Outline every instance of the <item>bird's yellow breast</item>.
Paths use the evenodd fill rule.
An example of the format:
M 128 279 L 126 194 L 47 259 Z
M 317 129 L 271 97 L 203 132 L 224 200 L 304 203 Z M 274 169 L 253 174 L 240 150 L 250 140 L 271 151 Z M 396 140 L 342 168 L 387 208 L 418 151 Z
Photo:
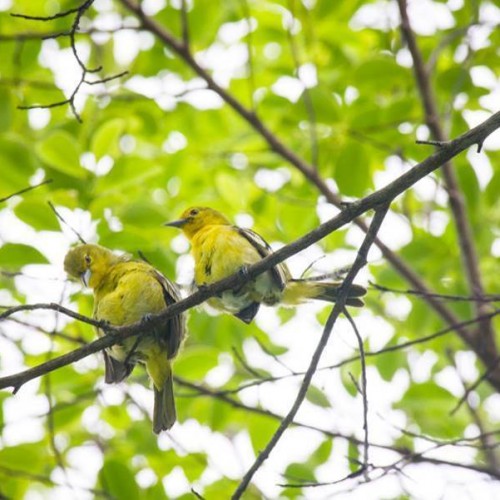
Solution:
M 135 262 L 123 262 L 112 267 L 102 280 L 100 286 L 95 291 L 94 315 L 96 319 L 108 321 L 111 325 L 127 325 L 140 321 L 145 315 L 160 313 L 166 306 L 161 285 L 154 277 L 147 265 Z M 112 349 L 113 356 L 123 362 L 128 351 L 135 342 L 135 338 L 125 339 L 123 345 L 115 345 Z M 137 352 L 147 358 L 149 357 L 149 350 L 154 347 L 154 337 L 145 337 Z
M 198 285 L 203 284 L 208 284 L 224 278 L 236 272 L 244 266 L 253 264 L 260 260 L 261 258 L 256 249 L 231 226 L 212 225 L 214 226 L 207 226 L 198 232 L 192 239 L 192 248 L 195 261 L 195 281 Z

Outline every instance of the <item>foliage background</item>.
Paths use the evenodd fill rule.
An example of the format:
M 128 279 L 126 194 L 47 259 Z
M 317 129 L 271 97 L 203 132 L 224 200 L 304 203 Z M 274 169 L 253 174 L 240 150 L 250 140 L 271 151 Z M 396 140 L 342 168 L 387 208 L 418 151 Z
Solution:
M 35 302 L 59 302 L 91 316 L 92 296 L 64 278 L 61 259 L 77 236 L 56 218 L 48 203 L 87 240 L 136 255 L 140 251 L 166 275 L 189 284 L 190 259 L 185 238 L 161 226 L 191 204 L 213 205 L 240 224 L 252 227 L 276 246 L 293 241 L 339 211 L 282 155 L 273 152 L 258 128 L 227 103 L 169 47 L 141 26 L 124 1 L 96 0 L 82 17 L 75 47 L 86 68 L 102 67 L 102 71 L 84 75 L 90 82 L 126 72 L 121 78 L 76 88 L 82 74 L 68 36 L 75 14 L 42 22 L 10 17 L 11 12 L 48 17 L 75 7 L 74 2 L 17 2 L 0 1 L 0 159 L 2 167 L 0 199 L 49 178 L 52 182 L 0 204 L 0 301 L 4 306 Z M 175 366 L 179 424 L 157 439 L 150 430 L 151 393 L 139 368 L 125 385 L 105 387 L 101 356 L 93 356 L 28 384 L 16 395 L 1 392 L 0 493 L 9 498 L 76 497 L 193 498 L 192 488 L 205 498 L 228 498 L 292 403 L 330 308 L 313 303 L 293 310 L 265 309 L 250 327 L 233 318 L 189 311 L 189 339 Z M 431 148 L 414 143 L 430 137 L 409 51 L 400 33 L 397 1 L 178 1 L 148 0 L 141 3 L 145 14 L 181 41 L 188 25 L 189 51 L 209 75 L 314 171 L 330 190 L 349 200 L 369 194 L 429 155 Z M 292 427 L 256 476 L 247 497 L 323 498 L 336 493 L 342 498 L 492 498 L 499 493 L 498 437 L 499 395 L 486 381 L 477 385 L 457 411 L 450 414 L 465 391 L 485 370 L 472 349 L 454 332 L 387 353 L 367 357 L 371 479 L 345 477 L 359 467 L 362 433 L 362 399 L 353 381 L 360 378 L 359 360 L 335 366 L 357 354 L 356 340 L 346 321 L 340 321 L 324 354 L 319 370 L 296 420 L 303 425 Z M 499 9 L 492 1 L 424 1 L 409 2 L 409 12 L 437 103 L 441 127 L 453 138 L 499 109 Z M 395 202 L 379 236 L 435 293 L 462 296 L 471 293 L 443 180 L 439 172 L 418 183 Z M 498 140 L 489 140 L 480 156 L 474 150 L 456 158 L 453 166 L 465 204 L 485 292 L 496 293 L 500 236 Z M 94 339 L 92 327 L 49 312 L 20 313 L 0 324 L 0 366 L 3 376 L 40 363 Z M 423 338 L 448 326 L 424 298 L 370 288 L 364 310 L 352 312 L 369 352 Z M 316 272 L 327 272 L 353 262 L 363 234 L 354 224 L 336 232 L 289 261 L 295 275 L 300 275 L 313 261 Z M 362 282 L 403 290 L 410 286 L 375 248 Z M 446 306 L 462 322 L 477 312 L 469 301 L 446 301 Z M 343 480 L 337 484 L 315 488 L 286 485 Z M 69 105 L 44 107 L 70 98 L 78 117 Z

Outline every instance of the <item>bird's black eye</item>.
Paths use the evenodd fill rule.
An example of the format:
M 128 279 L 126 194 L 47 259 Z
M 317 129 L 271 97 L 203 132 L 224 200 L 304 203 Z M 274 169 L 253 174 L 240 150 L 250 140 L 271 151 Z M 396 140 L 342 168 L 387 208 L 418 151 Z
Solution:
M 197 209 L 192 209 L 190 212 L 190 216 L 194 216 L 198 214 L 199 212 L 199 210 Z
M 85 255 L 84 259 L 87 265 L 90 265 L 92 261 L 92 260 L 90 256 L 91 255 Z

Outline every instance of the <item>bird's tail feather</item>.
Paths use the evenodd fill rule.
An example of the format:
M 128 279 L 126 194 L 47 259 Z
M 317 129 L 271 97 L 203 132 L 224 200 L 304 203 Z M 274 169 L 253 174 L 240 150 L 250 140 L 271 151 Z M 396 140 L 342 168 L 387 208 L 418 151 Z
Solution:
M 165 380 L 162 388 L 158 389 L 154 383 L 154 400 L 153 423 L 153 431 L 158 434 L 161 431 L 170 429 L 176 421 L 176 411 L 173 390 L 173 385 L 172 372 L 170 369 L 168 375 Z
M 125 379 L 132 371 L 134 367 L 134 363 L 132 362 L 123 363 L 113 358 L 110 354 L 105 351 L 103 351 L 104 358 L 105 362 L 105 382 L 109 384 L 114 383 L 118 383 Z
M 294 305 L 309 299 L 316 299 L 331 302 L 335 302 L 338 296 L 338 291 L 342 283 L 340 282 L 321 282 L 309 281 L 306 279 L 299 279 L 295 280 L 290 280 L 287 284 L 283 297 L 284 304 Z M 346 305 L 357 307 L 361 307 L 365 304 L 360 297 L 366 294 L 366 289 L 359 285 L 353 284 L 349 289 Z

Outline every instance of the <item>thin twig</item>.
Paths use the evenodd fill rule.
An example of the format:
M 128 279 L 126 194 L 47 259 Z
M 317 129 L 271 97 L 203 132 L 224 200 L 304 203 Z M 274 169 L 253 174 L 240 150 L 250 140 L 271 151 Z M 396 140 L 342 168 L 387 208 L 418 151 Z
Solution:
M 361 394 L 363 402 L 363 424 L 364 434 L 363 457 L 362 468 L 366 482 L 368 479 L 368 464 L 369 466 L 368 458 L 369 440 L 368 417 L 368 405 L 367 386 L 366 365 L 364 348 L 362 339 L 360 334 L 354 321 L 346 308 L 344 308 L 343 315 L 347 318 L 353 329 L 358 343 L 361 365 L 362 387 Z
M 241 353 L 239 352 L 235 346 L 232 346 L 231 349 L 234 355 L 244 369 L 245 370 L 252 376 L 258 379 L 262 379 L 262 375 L 260 374 L 250 366 L 248 364 Z
M 70 35 L 70 31 L 47 32 L 41 32 L 37 31 L 31 32 L 30 31 L 10 34 L 4 34 L 0 33 L 0 42 L 36 41 L 43 40 L 54 39 L 63 37 L 67 37 Z M 141 29 L 136 26 L 121 25 L 111 29 L 104 29 L 95 27 L 91 27 L 87 30 L 77 32 L 80 36 L 84 35 L 101 34 L 114 34 L 120 31 L 137 31 Z
M 293 28 L 295 20 L 295 0 L 288 0 L 288 8 L 291 15 L 291 19 L 287 29 L 287 35 L 291 53 L 295 68 L 295 72 L 297 77 L 303 86 L 302 98 L 304 103 L 305 110 L 308 116 L 309 124 L 309 130 L 311 153 L 311 165 L 317 170 L 319 167 L 319 148 L 317 134 L 316 114 L 310 91 L 301 78 L 299 72 L 301 65 L 298 49 L 293 31 Z
M 450 415 L 452 416 L 459 410 L 462 405 L 468 398 L 471 393 L 485 380 L 486 380 L 491 373 L 500 363 L 500 355 L 492 365 L 487 368 L 481 376 L 477 378 L 477 380 L 466 389 L 462 397 L 458 401 L 455 407 L 450 411 Z
M 326 346 L 335 323 L 343 309 L 349 292 L 349 288 L 352 284 L 355 277 L 360 270 L 366 263 L 367 254 L 385 217 L 389 206 L 386 204 L 378 208 L 370 225 L 370 229 L 366 235 L 364 240 L 358 252 L 357 257 L 352 267 L 339 290 L 336 302 L 329 316 L 320 339 L 293 405 L 264 449 L 259 454 L 254 462 L 242 479 L 232 496 L 232 499 L 239 499 L 243 495 L 254 475 L 268 457 L 282 436 L 293 420 L 301 405 L 306 395 L 313 376 L 316 370 L 323 351 Z
M 481 449 L 484 453 L 490 467 L 499 470 L 496 454 L 496 447 L 500 446 L 500 442 L 492 440 L 496 433 L 490 433 L 485 431 L 485 425 L 476 404 L 475 406 L 468 398 L 464 398 L 467 403 L 467 408 L 471 416 L 473 421 L 479 430 L 479 440 L 481 444 Z M 460 371 L 456 365 L 455 359 L 450 349 L 447 349 L 446 353 L 451 365 L 454 366 L 456 372 L 459 377 L 465 393 L 469 393 L 469 388 Z
M 254 336 L 254 340 L 258 343 L 259 346 L 267 356 L 271 357 L 274 361 L 288 371 L 291 375 L 295 375 L 296 373 L 273 353 L 267 348 L 269 347 L 265 346 L 261 339 L 260 339 L 256 336 Z
M 187 0 L 181 0 L 181 8 L 180 10 L 181 14 L 182 36 L 183 42 L 186 48 L 188 48 L 190 44 L 189 23 Z
M 253 41 L 251 15 L 250 7 L 247 0 L 241 0 L 243 8 L 243 14 L 247 24 L 248 33 L 246 37 L 246 43 L 248 59 L 247 65 L 248 69 L 249 96 L 250 108 L 254 114 L 256 112 L 255 91 L 256 90 L 255 75 L 253 59 Z
M 228 404 L 232 407 L 243 411 L 248 414 L 254 414 L 270 418 L 278 422 L 283 420 L 283 416 L 266 409 L 247 405 L 236 399 L 220 393 L 219 391 L 211 389 L 205 386 L 187 380 L 178 376 L 173 376 L 176 384 L 190 389 L 194 392 L 190 395 L 176 393 L 176 397 L 199 397 L 200 395 L 213 398 Z M 332 439 L 339 438 L 345 439 L 354 445 L 359 446 L 363 446 L 363 441 L 353 436 L 349 436 L 313 425 L 303 423 L 293 420 L 291 424 L 294 426 L 318 432 Z M 388 445 L 380 444 L 371 442 L 369 446 L 382 449 L 392 450 L 395 448 Z
M 94 73 L 100 71 L 102 68 L 102 66 L 97 67 L 92 69 L 87 67 L 83 62 L 80 57 L 76 48 L 76 44 L 75 37 L 76 33 L 79 29 L 79 24 L 81 19 L 84 14 L 90 7 L 95 0 L 86 0 L 80 7 L 76 12 L 75 18 L 69 32 L 70 44 L 73 54 L 75 59 L 79 65 L 82 71 L 82 79 L 83 81 L 87 73 Z
M 77 121 L 81 123 L 82 119 L 75 105 L 75 99 L 83 84 L 94 85 L 111 81 L 126 75 L 126 71 L 119 74 L 100 79 L 96 81 L 90 81 L 86 79 L 87 74 L 99 72 L 103 66 L 92 68 L 87 67 L 81 58 L 77 50 L 75 37 L 79 29 L 81 19 L 85 13 L 93 4 L 94 0 L 86 0 L 77 7 L 61 12 L 51 16 L 31 16 L 17 13 L 10 15 L 30 20 L 47 22 L 59 18 L 66 17 L 73 14 L 75 15 L 71 28 L 67 31 L 48 34 L 43 34 L 37 35 L 29 34 L 29 37 L 46 39 L 49 38 L 68 37 L 70 41 L 70 46 L 74 57 L 81 70 L 81 75 L 79 80 L 69 97 L 63 100 L 46 104 L 26 105 L 21 105 L 17 108 L 23 110 L 38 109 L 49 109 L 69 105 L 71 110 Z M 21 34 L 17 39 L 23 39 Z
M 365 351 L 365 357 L 374 357 L 395 352 L 406 349 L 412 346 L 426 343 L 453 332 L 458 328 L 472 325 L 479 322 L 484 319 L 484 314 L 483 316 L 464 321 L 456 325 L 451 325 L 432 334 L 392 346 L 387 347 L 376 351 Z M 303 376 L 306 372 L 296 372 L 296 373 L 273 377 L 269 377 L 245 383 L 233 389 L 221 389 L 218 393 L 226 395 L 235 394 L 249 388 L 267 383 L 278 381 L 292 377 Z M 333 370 L 360 360 L 360 356 L 358 355 L 343 360 L 335 364 L 318 368 L 317 371 Z M 488 314 L 490 318 L 500 315 L 500 308 Z
M 0 464 L 0 473 L 10 478 L 14 477 L 17 478 L 22 478 L 31 482 L 38 482 L 46 485 L 60 487 L 67 487 L 70 485 L 53 481 L 50 477 L 34 473 L 30 470 L 20 470 Z M 87 493 L 91 493 L 97 497 L 99 497 L 111 499 L 111 496 L 102 490 L 78 486 L 74 489 Z M 0 498 L 3 500 L 9 498 L 3 496 L 0 491 Z
M 111 76 L 93 81 L 84 80 L 84 83 L 88 85 L 96 85 L 106 83 L 110 81 L 115 80 L 122 77 L 127 75 L 130 71 L 124 71 L 115 75 L 111 75 Z
M 481 297 L 472 296 L 454 295 L 434 293 L 427 294 L 418 290 L 413 290 L 407 289 L 405 290 L 389 288 L 370 281 L 369 284 L 376 290 L 383 292 L 387 292 L 406 295 L 413 295 L 421 297 L 431 296 L 438 299 L 443 300 L 461 302 L 483 302 L 488 303 L 500 301 L 500 295 L 489 294 Z
M 80 234 L 62 217 L 54 206 L 51 201 L 47 201 L 48 204 L 58 219 L 65 225 L 76 235 L 81 244 L 86 244 L 86 242 Z
M 69 16 L 69 15 L 77 13 L 82 9 L 88 9 L 87 4 L 91 4 L 94 0 L 85 0 L 80 6 L 64 11 L 55 14 L 51 16 L 34 16 L 18 13 L 11 13 L 10 15 L 13 17 L 36 21 L 41 21 L 45 22 Z
M 430 145 L 434 146 L 441 147 L 445 146 L 448 142 L 448 141 L 426 140 L 416 140 L 415 143 L 421 145 Z
M 38 184 L 22 189 L 3 198 L 0 198 L 0 203 L 4 202 L 12 198 L 13 197 L 20 195 L 24 193 L 35 189 L 42 186 L 50 183 L 54 181 L 52 179 L 48 179 L 43 181 Z
M 360 476 L 365 472 L 361 468 L 339 479 L 329 482 L 313 482 L 305 481 L 298 483 L 278 483 L 278 486 L 285 488 L 313 488 L 318 487 L 331 486 L 339 484 L 348 480 L 356 478 Z
M 191 493 L 199 500 L 205 500 L 205 498 L 198 492 L 193 488 L 190 489 Z

